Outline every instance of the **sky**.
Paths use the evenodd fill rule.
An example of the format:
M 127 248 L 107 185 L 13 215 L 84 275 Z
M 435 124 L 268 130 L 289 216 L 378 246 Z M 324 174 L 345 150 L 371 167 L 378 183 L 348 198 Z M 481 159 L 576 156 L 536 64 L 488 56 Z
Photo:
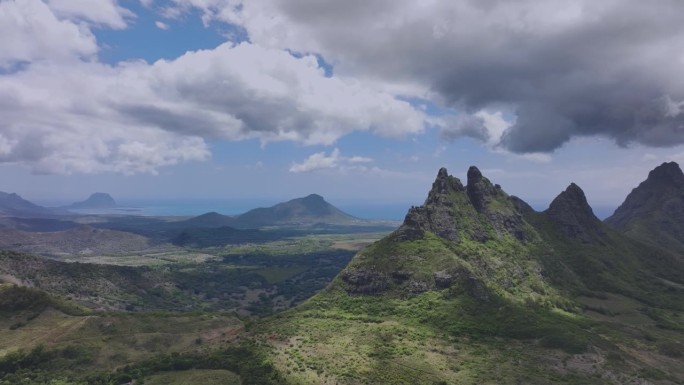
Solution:
M 654 167 L 666 161 L 684 162 L 684 1 L 645 2 L 634 0 L 516 0 L 422 0 L 317 0 L 0 0 L 0 191 L 15 192 L 38 203 L 79 201 L 96 191 L 108 192 L 119 200 L 193 200 L 248 199 L 269 204 L 318 192 L 334 204 L 407 205 L 422 203 L 440 166 L 464 181 L 468 166 L 475 165 L 493 182 L 541 210 L 573 181 L 583 188 L 591 205 L 604 211 L 614 208 Z

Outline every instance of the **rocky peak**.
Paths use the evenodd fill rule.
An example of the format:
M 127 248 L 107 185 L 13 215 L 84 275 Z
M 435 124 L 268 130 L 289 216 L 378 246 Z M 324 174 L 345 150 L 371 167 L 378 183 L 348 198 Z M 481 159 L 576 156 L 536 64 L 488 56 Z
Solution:
M 652 184 L 670 184 L 679 187 L 684 187 L 684 174 L 676 162 L 665 162 L 651 171 L 650 171 L 647 179 L 645 183 Z
M 464 237 L 478 241 L 483 241 L 503 236 L 507 233 L 522 241 L 530 238 L 519 207 L 528 207 L 524 202 L 516 204 L 500 187 L 492 184 L 474 165 L 468 171 L 468 183 L 465 188 L 458 179 L 448 174 L 445 168 L 440 169 L 423 206 L 410 208 L 399 231 L 399 239 L 413 240 L 422 238 L 425 231 L 429 231 L 444 239 L 459 243 Z M 491 205 L 495 200 L 497 205 Z
M 477 167 L 471 166 L 468 171 L 467 176 L 467 186 L 466 188 L 468 197 L 475 208 L 478 212 L 483 212 L 485 209 L 488 202 L 500 189 L 498 189 L 486 178 L 485 178 Z
M 623 203 L 618 207 L 612 216 L 606 219 L 606 223 L 638 239 L 680 252 L 684 251 L 684 174 L 677 163 L 672 162 L 662 164 L 654 169 L 648 174 L 648 178 L 630 192 Z
M 463 191 L 465 189 L 459 179 L 449 175 L 446 168 L 442 167 L 439 171 L 426 200 L 425 205 L 432 204 L 443 203 L 448 204 L 449 200 L 447 195 L 451 192 Z
M 602 223 L 594 214 L 592 209 L 588 203 L 585 195 L 582 189 L 574 183 L 571 183 L 568 188 L 556 197 L 545 212 L 550 218 L 559 225 L 563 233 L 567 236 L 585 243 L 595 243 L 604 233 L 601 227 Z

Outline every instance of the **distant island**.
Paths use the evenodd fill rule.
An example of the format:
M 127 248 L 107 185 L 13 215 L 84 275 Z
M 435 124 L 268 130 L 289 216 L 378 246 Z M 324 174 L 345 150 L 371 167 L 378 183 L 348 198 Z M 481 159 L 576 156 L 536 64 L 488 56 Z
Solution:
M 107 193 L 96 192 L 92 194 L 84 201 L 74 203 L 65 208 L 72 209 L 110 209 L 119 207 L 115 200 Z

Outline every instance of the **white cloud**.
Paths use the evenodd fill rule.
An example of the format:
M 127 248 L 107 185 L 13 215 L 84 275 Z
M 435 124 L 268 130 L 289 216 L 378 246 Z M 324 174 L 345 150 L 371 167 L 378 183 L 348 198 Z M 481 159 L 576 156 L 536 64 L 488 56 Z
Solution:
M 170 26 L 169 25 L 165 23 L 160 21 L 156 21 L 155 24 L 155 25 L 158 29 L 165 30 L 169 30 L 170 28 Z
M 324 152 L 315 153 L 309 156 L 306 160 L 301 163 L 293 163 L 289 169 L 290 172 L 298 173 L 305 172 L 309 172 L 317 170 L 335 168 L 339 165 L 340 157 L 339 149 L 336 148 L 328 155 Z
M 344 135 L 357 130 L 368 130 L 379 135 L 394 137 L 421 132 L 424 115 L 408 103 L 349 79 L 326 77 L 313 56 L 297 58 L 284 51 L 267 49 L 246 43 L 236 46 L 225 44 L 214 49 L 187 53 L 176 60 L 161 60 L 155 63 L 129 62 L 113 66 L 92 62 L 79 62 L 62 65 L 58 63 L 37 62 L 22 71 L 0 76 L 0 130 L 12 149 L 5 149 L 0 162 L 16 162 L 28 165 L 40 173 L 154 172 L 157 167 L 184 161 L 208 159 L 209 151 L 204 139 L 237 140 L 255 138 L 264 142 L 289 140 L 305 144 L 331 144 Z M 349 162 L 362 163 L 370 160 L 358 157 Z
M 126 19 L 135 17 L 132 12 L 118 5 L 117 0 L 48 0 L 48 5 L 58 17 L 76 21 L 80 20 L 95 24 L 104 26 L 115 29 L 123 29 L 127 27 Z
M 360 164 L 371 163 L 374 161 L 372 158 L 357 156 L 348 157 L 342 156 L 338 148 L 336 148 L 328 155 L 324 152 L 315 153 L 311 155 L 301 163 L 294 163 L 290 166 L 289 171 L 295 173 L 309 172 L 327 169 L 336 169 L 343 172 L 356 171 L 364 172 L 369 171 L 376 173 L 383 171 L 376 167 L 368 167 Z
M 41 60 L 50 60 L 54 62 L 71 61 L 79 57 L 92 57 L 97 51 L 97 46 L 95 38 L 89 30 L 72 22 L 58 19 L 48 6 L 40 0 L 11 0 L 0 2 L 0 64 L 0 68 L 6 68 L 21 62 L 31 62 Z

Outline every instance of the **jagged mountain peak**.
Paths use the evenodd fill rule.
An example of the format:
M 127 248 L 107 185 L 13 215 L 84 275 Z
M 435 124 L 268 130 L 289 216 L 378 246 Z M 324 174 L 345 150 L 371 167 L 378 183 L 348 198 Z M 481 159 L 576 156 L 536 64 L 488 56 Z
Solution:
M 684 252 L 684 174 L 676 162 L 666 162 L 650 171 L 647 178 L 631 191 L 623 203 L 619 206 L 611 217 L 607 218 L 605 222 L 629 235 L 638 239 L 680 252 Z
M 573 181 L 570 185 L 553 200 L 550 206 L 553 206 L 563 204 L 570 204 L 574 205 L 578 208 L 580 208 L 582 213 L 586 215 L 594 216 L 593 211 L 589 205 L 583 190 L 576 184 Z
M 467 193 L 470 200 L 473 205 L 478 212 L 483 212 L 493 196 L 497 195 L 498 190 L 487 178 L 483 176 L 479 169 L 472 165 L 468 170 L 467 175 Z
M 510 198 L 498 185 L 493 185 L 474 165 L 468 169 L 468 184 L 464 187 L 459 179 L 448 174 L 446 168 L 440 169 L 423 206 L 413 207 L 408 212 L 400 229 L 398 239 L 421 239 L 427 230 L 440 237 L 457 243 L 465 238 L 480 241 L 497 238 L 507 233 L 521 240 L 529 238 L 519 209 L 528 206 Z
M 654 182 L 667 183 L 674 184 L 680 186 L 684 186 L 684 174 L 679 166 L 676 162 L 665 162 L 651 171 L 650 171 L 646 182 Z
M 557 223 L 560 227 L 562 232 L 567 236 L 585 243 L 596 243 L 604 233 L 601 227 L 602 223 L 595 215 L 585 196 L 583 191 L 576 183 L 572 183 L 552 201 L 549 207 L 545 212 L 551 220 Z
M 436 178 L 432 185 L 432 187 L 425 202 L 426 205 L 433 204 L 448 204 L 448 193 L 451 192 L 463 191 L 464 187 L 459 179 L 449 175 L 446 168 L 442 166 L 439 170 Z
M 475 166 L 470 166 L 467 172 L 467 177 L 468 183 L 475 182 L 483 178 L 482 174 L 479 169 Z

